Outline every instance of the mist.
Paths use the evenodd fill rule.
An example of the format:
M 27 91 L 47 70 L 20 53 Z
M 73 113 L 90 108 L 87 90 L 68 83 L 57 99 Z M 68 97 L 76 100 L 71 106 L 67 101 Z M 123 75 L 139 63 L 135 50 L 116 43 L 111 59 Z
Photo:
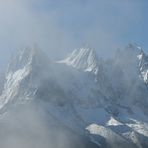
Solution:
M 88 44 L 91 48 L 95 48 L 99 55 L 107 57 L 111 55 L 119 47 L 124 46 L 130 42 L 136 42 L 137 40 L 135 37 L 138 32 L 137 28 L 139 28 L 138 23 L 143 20 L 143 9 L 144 3 L 139 2 L 138 0 L 132 1 L 127 0 L 122 2 L 115 0 L 111 0 L 110 2 L 106 2 L 102 0 L 94 0 L 93 2 L 81 0 L 71 1 L 65 0 L 61 2 L 52 0 L 28 0 L 24 1 L 20 0 L 1 0 L 0 5 L 0 18 L 1 22 L 0 27 L 0 64 L 3 69 L 6 65 L 6 61 L 11 57 L 9 56 L 17 50 L 37 43 L 40 48 L 44 50 L 48 54 L 51 59 L 59 59 L 64 57 L 68 53 L 72 51 L 73 49 L 83 47 Z M 142 42 L 139 38 L 138 42 Z
M 148 58 L 145 54 L 140 55 L 143 59 L 137 58 L 140 50 L 137 45 L 143 46 L 146 52 L 148 48 L 147 41 L 148 36 L 147 27 L 147 2 L 136 0 L 75 0 L 65 0 L 61 1 L 55 0 L 1 0 L 0 3 L 0 100 L 0 147 L 5 148 L 97 148 L 115 147 L 122 143 L 135 148 L 135 145 L 140 148 L 147 142 L 147 120 L 148 113 L 147 104 L 147 66 L 146 68 Z M 62 60 L 75 49 L 79 49 L 68 59 L 73 61 Z M 125 47 L 129 43 L 134 43 L 138 43 L 129 46 L 122 50 L 121 47 Z M 138 131 L 137 128 L 146 130 L 146 134 Z M 117 122 L 115 126 L 110 119 Z M 94 122 L 97 128 L 93 129 Z M 94 68 L 97 73 L 94 73 Z M 86 130 L 88 126 L 90 129 Z
M 85 144 L 85 139 L 83 139 L 73 131 L 67 129 L 57 120 L 51 115 L 46 113 L 47 108 L 40 107 L 43 105 L 42 104 L 40 101 L 40 104 L 35 103 L 31 103 L 26 105 L 22 105 L 16 106 L 12 108 L 7 112 L 5 114 L 0 120 L 0 143 L 1 147 L 6 148 L 30 148 L 34 147 L 39 148 L 54 148 L 52 147 L 61 148 L 72 148 L 79 147 L 83 148 L 88 146 L 88 143 Z

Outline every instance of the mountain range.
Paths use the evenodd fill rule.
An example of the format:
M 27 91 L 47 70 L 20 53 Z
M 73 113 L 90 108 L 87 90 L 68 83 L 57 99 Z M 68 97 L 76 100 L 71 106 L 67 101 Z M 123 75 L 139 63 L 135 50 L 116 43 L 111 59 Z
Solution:
M 64 148 L 124 148 L 127 146 L 130 148 L 148 148 L 148 57 L 142 48 L 134 44 L 130 44 L 123 49 L 118 49 L 114 57 L 109 59 L 104 59 L 100 58 L 94 49 L 88 48 L 84 48 L 76 49 L 65 58 L 58 61 L 51 61 L 47 55 L 41 50 L 37 48 L 27 48 L 20 50 L 17 55 L 11 59 L 4 77 L 0 80 L 1 84 L 0 89 L 0 144 L 3 148 L 14 147 L 28 147 L 47 148 L 45 147 Z

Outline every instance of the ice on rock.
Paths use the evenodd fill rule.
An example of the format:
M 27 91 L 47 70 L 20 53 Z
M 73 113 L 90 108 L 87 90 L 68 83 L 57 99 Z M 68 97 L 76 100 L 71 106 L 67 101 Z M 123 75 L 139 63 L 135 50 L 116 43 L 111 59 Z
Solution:
M 81 49 L 77 49 L 72 52 L 67 58 L 61 61 L 58 62 L 60 63 L 64 63 L 71 66 L 75 67 L 75 68 L 83 70 L 87 72 L 87 71 L 89 72 L 93 72 L 91 73 L 97 74 L 99 69 L 98 60 L 98 59 L 94 50 L 89 48 L 79 48 Z

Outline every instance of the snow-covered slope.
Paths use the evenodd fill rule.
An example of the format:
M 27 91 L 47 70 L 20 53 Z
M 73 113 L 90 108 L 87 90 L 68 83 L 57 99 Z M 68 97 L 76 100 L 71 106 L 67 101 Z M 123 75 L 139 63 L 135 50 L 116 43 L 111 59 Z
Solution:
M 32 100 L 39 86 L 40 80 L 42 80 L 44 78 L 49 77 L 49 74 L 46 73 L 46 68 L 48 69 L 50 63 L 47 57 L 37 48 L 26 48 L 24 49 L 19 51 L 17 55 L 14 57 L 13 57 L 8 66 L 7 73 L 6 71 L 5 78 L 6 79 L 5 81 L 4 88 L 0 97 L 0 110 L 5 109 L 6 106 L 10 104 L 15 104 L 23 102 L 23 101 Z M 47 67 L 43 67 L 43 65 L 46 65 Z
M 98 59 L 96 55 L 94 50 L 89 48 L 79 48 L 81 49 L 76 49 L 65 59 L 61 61 L 58 62 L 60 63 L 64 63 L 71 66 L 75 67 L 75 68 L 83 70 L 87 72 L 87 71 L 89 72 L 93 72 L 91 73 L 97 74 L 99 69 Z
M 134 45 L 129 45 L 124 49 L 118 50 L 115 57 L 108 61 L 104 60 L 100 60 L 94 50 L 86 48 L 75 49 L 66 59 L 56 62 L 50 61 L 46 55 L 40 50 L 36 48 L 28 48 L 20 51 L 18 55 L 12 59 L 8 67 L 6 74 L 4 86 L 0 100 L 0 107 L 1 117 L 6 115 L 2 113 L 10 112 L 14 108 L 16 108 L 22 104 L 26 105 L 33 102 L 39 106 L 44 110 L 45 116 L 50 117 L 50 119 L 57 123 L 57 126 L 64 126 L 64 128 L 69 129 L 85 137 L 90 143 L 94 143 L 98 147 L 109 147 L 118 148 L 127 146 L 133 148 L 143 148 L 148 147 L 148 131 L 147 133 L 148 125 L 148 101 L 147 74 L 148 68 L 147 66 L 148 60 L 147 56 L 141 48 Z M 47 124 L 51 124 L 53 122 L 46 120 Z
M 142 49 L 140 53 L 138 56 L 137 56 L 139 60 L 139 66 L 141 74 L 141 75 L 143 79 L 146 84 L 148 83 L 148 57 L 143 51 Z

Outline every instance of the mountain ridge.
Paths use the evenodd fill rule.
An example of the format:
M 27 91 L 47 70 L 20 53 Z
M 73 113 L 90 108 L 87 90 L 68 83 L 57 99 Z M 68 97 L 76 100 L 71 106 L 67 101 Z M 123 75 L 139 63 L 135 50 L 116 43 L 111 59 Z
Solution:
M 26 49 L 22 51 L 20 55 L 16 56 L 9 66 L 8 70 L 6 74 L 6 79 L 3 91 L 0 97 L 0 108 L 1 114 L 8 112 L 14 106 L 20 106 L 20 104 L 26 104 L 32 102 L 37 102 L 45 110 L 45 114 L 49 115 L 57 119 L 56 123 L 62 124 L 69 129 L 71 129 L 82 135 L 84 135 L 93 143 L 97 144 L 99 147 L 107 145 L 112 148 L 118 147 L 119 144 L 123 143 L 126 145 L 120 147 L 130 145 L 130 147 L 144 148 L 144 145 L 148 145 L 144 138 L 148 139 L 148 112 L 147 107 L 148 103 L 147 94 L 148 96 L 147 81 L 147 64 L 148 60 L 146 55 L 142 49 L 133 45 L 129 45 L 125 50 L 120 50 L 116 56 L 111 62 L 101 61 L 93 50 L 94 49 L 82 48 L 75 50 L 64 60 L 53 62 L 39 49 Z
M 57 62 L 62 63 L 64 63 L 70 66 L 72 66 L 78 69 L 81 69 L 87 72 L 87 71 L 89 72 L 93 72 L 91 73 L 97 74 L 99 69 L 98 58 L 94 50 L 95 49 L 87 48 L 81 48 L 79 49 L 75 49 L 72 53 L 68 55 L 66 59 L 59 61 Z

